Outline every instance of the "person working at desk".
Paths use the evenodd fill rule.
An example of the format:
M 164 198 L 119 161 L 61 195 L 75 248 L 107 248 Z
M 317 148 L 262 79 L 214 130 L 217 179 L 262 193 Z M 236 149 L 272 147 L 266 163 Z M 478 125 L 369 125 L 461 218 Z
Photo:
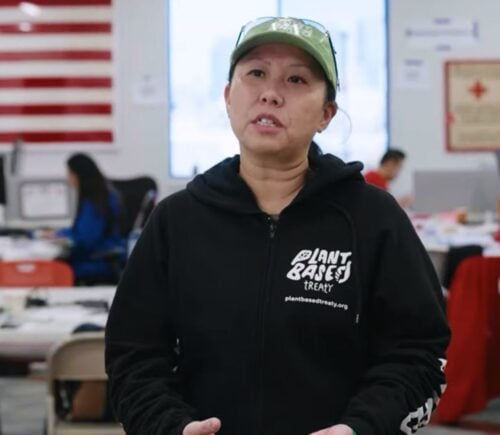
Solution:
M 69 184 L 77 190 L 77 209 L 75 218 L 71 227 L 44 234 L 50 237 L 61 237 L 69 239 L 71 247 L 68 260 L 74 270 L 76 281 L 94 280 L 99 282 L 113 279 L 115 272 L 111 263 L 101 258 L 100 254 L 114 250 L 123 251 L 125 256 L 125 244 L 120 234 L 120 203 L 118 195 L 110 186 L 93 159 L 85 154 L 79 153 L 71 156 L 67 162 Z
M 379 165 L 376 169 L 368 171 L 364 174 L 364 177 L 367 182 L 387 191 L 389 190 L 389 183 L 396 179 L 402 169 L 406 155 L 404 152 L 398 149 L 392 148 L 385 152 L 380 161 Z M 398 203 L 403 207 L 409 207 L 413 201 L 413 197 L 410 195 L 406 195 L 397 199 Z
M 314 134 L 326 128 L 336 112 L 337 69 L 329 34 L 320 24 L 298 18 L 264 18 L 244 26 L 231 57 L 229 79 L 224 95 L 231 126 L 240 146 L 240 155 L 227 159 L 197 177 L 183 190 L 163 200 L 154 210 L 125 268 L 108 319 L 106 338 L 106 361 L 112 405 L 127 434 L 204 435 L 218 434 L 239 435 L 379 435 L 411 434 L 427 422 L 444 385 L 443 360 L 449 334 L 442 308 L 442 294 L 433 267 L 405 213 L 388 194 L 363 182 L 360 163 L 347 164 L 330 154 L 308 153 Z

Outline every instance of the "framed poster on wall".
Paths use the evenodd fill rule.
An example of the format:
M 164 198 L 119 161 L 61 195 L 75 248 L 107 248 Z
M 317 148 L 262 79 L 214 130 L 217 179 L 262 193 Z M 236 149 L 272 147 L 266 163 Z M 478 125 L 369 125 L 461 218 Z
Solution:
M 461 152 L 492 151 L 500 149 L 500 60 L 450 60 L 445 63 L 445 82 L 446 146 L 448 151 L 455 152 Z

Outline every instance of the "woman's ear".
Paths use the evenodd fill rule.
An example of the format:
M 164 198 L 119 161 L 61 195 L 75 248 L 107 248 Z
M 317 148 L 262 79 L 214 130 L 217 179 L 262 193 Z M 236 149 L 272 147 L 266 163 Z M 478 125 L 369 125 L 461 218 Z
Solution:
M 226 106 L 226 110 L 228 111 L 229 114 L 230 98 L 230 83 L 227 83 L 224 89 L 224 98 Z
M 337 111 L 337 105 L 335 101 L 333 102 L 329 101 L 325 103 L 323 110 L 323 117 L 318 128 L 318 133 L 326 129 L 333 118 L 336 115 Z

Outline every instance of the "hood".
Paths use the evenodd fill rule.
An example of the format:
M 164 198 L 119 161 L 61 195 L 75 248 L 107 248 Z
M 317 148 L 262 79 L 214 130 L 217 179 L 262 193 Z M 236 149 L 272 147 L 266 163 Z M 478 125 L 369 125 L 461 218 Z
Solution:
M 253 193 L 247 185 L 239 175 L 240 157 L 237 155 L 231 158 L 227 158 L 205 172 L 195 177 L 187 186 L 187 190 L 199 200 L 210 205 L 228 210 L 233 212 L 245 214 L 263 213 L 258 207 Z M 347 180 L 363 180 L 361 173 L 363 166 L 361 162 L 346 163 L 331 154 L 309 156 L 309 169 L 304 186 L 291 204 L 299 202 L 326 188 L 330 188 L 334 185 Z

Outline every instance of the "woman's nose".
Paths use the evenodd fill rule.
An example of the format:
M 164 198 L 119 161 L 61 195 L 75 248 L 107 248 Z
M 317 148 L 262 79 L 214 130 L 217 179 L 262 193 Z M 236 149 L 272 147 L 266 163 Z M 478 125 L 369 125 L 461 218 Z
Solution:
M 277 107 L 281 106 L 283 104 L 284 100 L 281 94 L 276 88 L 275 86 L 269 86 L 267 87 L 262 92 L 260 98 L 261 103 L 268 104 L 270 104 Z

